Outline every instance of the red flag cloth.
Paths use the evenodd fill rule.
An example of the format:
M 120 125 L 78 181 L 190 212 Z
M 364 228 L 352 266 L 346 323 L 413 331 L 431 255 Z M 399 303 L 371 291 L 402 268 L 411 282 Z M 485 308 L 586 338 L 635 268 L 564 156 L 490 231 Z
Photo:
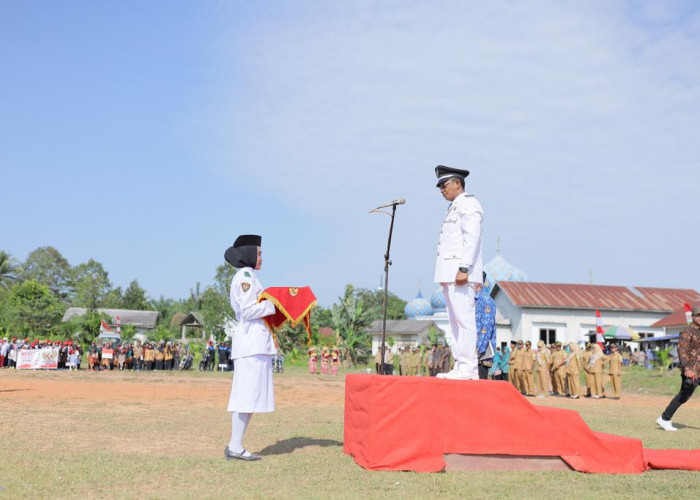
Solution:
M 311 311 L 317 304 L 317 300 L 310 287 L 306 286 L 303 287 L 270 287 L 264 290 L 259 296 L 258 301 L 269 300 L 275 305 L 276 310 L 275 314 L 264 318 L 269 328 L 274 331 L 288 320 L 293 328 L 303 321 L 310 340 L 310 315 Z
M 690 306 L 687 302 L 685 303 L 684 304 L 684 308 L 686 320 L 688 324 L 692 323 L 692 311 Z
M 604 339 L 604 331 L 602 317 L 599 310 L 596 309 L 596 341 L 603 349 Z
M 106 324 L 107 323 L 103 320 L 101 320 L 101 328 L 105 331 L 110 331 L 112 330 L 110 326 Z
M 444 380 L 431 377 L 409 377 L 351 374 L 346 376 L 345 387 L 344 452 L 352 457 L 358 465 L 370 470 L 409 470 L 419 472 L 437 472 L 445 468 L 443 454 L 539 456 L 558 456 L 574 469 L 581 472 L 619 474 L 639 474 L 650 468 L 700 470 L 700 450 L 655 450 L 643 448 L 642 440 L 592 431 L 576 411 L 532 404 L 507 382 L 487 380 L 467 381 Z

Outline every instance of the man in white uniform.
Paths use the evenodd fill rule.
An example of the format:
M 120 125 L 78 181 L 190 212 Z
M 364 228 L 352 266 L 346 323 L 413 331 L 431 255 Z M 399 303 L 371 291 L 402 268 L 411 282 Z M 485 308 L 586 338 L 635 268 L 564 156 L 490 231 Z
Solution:
M 482 236 L 483 210 L 478 200 L 472 195 L 465 193 L 465 180 L 470 171 L 442 166 L 436 166 L 437 186 L 445 199 L 451 202 L 440 232 L 434 281 L 442 285 L 451 328 L 448 338 L 455 361 L 454 367 L 450 372 L 438 374 L 439 378 L 466 380 L 478 380 L 477 333 L 475 311 L 475 301 L 476 287 L 482 284 Z
M 257 298 L 264 289 L 253 271 L 261 269 L 261 237 L 256 235 L 242 235 L 237 238 L 233 246 L 225 251 L 225 260 L 238 270 L 232 280 L 230 292 L 230 301 L 238 323 L 232 335 L 231 356 L 234 362 L 233 383 L 227 411 L 232 412 L 232 432 L 231 439 L 225 450 L 226 459 L 236 459 L 249 461 L 260 460 L 260 455 L 251 453 L 243 447 L 242 442 L 245 431 L 253 413 L 274 412 L 274 400 L 272 366 L 272 357 L 276 351 L 271 334 L 262 318 L 275 314 L 275 308 L 272 302 L 265 300 L 259 303 Z

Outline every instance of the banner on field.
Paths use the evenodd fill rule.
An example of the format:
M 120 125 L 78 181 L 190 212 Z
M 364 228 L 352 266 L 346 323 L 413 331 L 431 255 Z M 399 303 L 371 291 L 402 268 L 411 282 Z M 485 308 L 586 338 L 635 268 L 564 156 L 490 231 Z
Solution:
M 57 369 L 59 352 L 59 349 L 55 348 L 43 348 L 41 349 L 21 349 L 17 351 L 16 369 Z

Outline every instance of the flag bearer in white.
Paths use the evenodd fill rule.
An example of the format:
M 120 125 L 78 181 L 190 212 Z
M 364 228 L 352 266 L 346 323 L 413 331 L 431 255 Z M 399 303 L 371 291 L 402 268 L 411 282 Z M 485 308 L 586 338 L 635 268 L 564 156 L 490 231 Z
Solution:
M 440 231 L 434 281 L 442 285 L 452 333 L 447 335 L 456 362 L 451 372 L 438 374 L 439 378 L 470 380 L 478 380 L 477 333 L 475 311 L 475 300 L 476 288 L 482 284 L 482 236 L 483 210 L 478 200 L 465 192 L 465 178 L 469 175 L 469 171 L 439 165 L 435 170 L 438 179 L 437 186 L 445 199 L 451 202 Z
M 261 460 L 261 456 L 248 451 L 243 447 L 242 440 L 253 413 L 274 412 L 274 400 L 272 366 L 272 357 L 276 352 L 273 340 L 263 318 L 275 314 L 275 308 L 272 302 L 265 300 L 258 304 L 258 297 L 263 289 L 253 270 L 259 270 L 262 264 L 261 251 L 261 237 L 256 235 L 241 235 L 225 253 L 225 260 L 238 270 L 232 280 L 230 292 L 230 301 L 238 322 L 232 337 L 231 357 L 234 362 L 233 383 L 227 411 L 232 412 L 232 430 L 231 439 L 225 450 L 226 459 L 236 459 L 248 461 Z

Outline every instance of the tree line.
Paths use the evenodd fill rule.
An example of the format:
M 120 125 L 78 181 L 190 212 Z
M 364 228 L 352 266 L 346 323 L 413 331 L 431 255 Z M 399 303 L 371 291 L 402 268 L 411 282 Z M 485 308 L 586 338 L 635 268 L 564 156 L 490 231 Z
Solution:
M 4 336 L 40 338 L 71 338 L 88 343 L 98 337 L 101 320 L 110 318 L 99 313 L 98 308 L 159 311 L 157 327 L 149 336 L 149 340 L 175 339 L 180 337 L 179 325 L 173 324 L 174 315 L 198 312 L 203 319 L 207 336 L 211 335 L 221 342 L 225 337 L 225 325 L 234 315 L 229 303 L 229 288 L 235 269 L 226 263 L 216 267 L 212 283 L 205 286 L 198 282 L 192 287 L 187 298 L 151 298 L 135 279 L 124 289 L 111 283 L 108 272 L 100 262 L 92 259 L 74 266 L 54 247 L 46 246 L 32 250 L 24 261 L 18 261 L 5 251 L 0 251 L 0 333 Z M 312 344 L 334 344 L 344 349 L 352 362 L 361 361 L 368 356 L 371 340 L 365 332 L 371 323 L 382 316 L 383 292 L 359 288 L 348 285 L 330 308 L 317 307 L 311 315 Z M 302 325 L 295 328 L 285 326 L 277 332 L 280 349 L 293 357 L 304 355 L 308 336 Z M 390 293 L 386 315 L 390 319 L 403 319 L 406 302 Z M 81 307 L 87 310 L 86 314 L 66 322 L 61 321 L 68 307 Z M 133 327 L 122 326 L 123 337 L 127 338 L 133 334 Z M 322 335 L 328 330 L 322 327 L 333 329 L 330 337 Z

